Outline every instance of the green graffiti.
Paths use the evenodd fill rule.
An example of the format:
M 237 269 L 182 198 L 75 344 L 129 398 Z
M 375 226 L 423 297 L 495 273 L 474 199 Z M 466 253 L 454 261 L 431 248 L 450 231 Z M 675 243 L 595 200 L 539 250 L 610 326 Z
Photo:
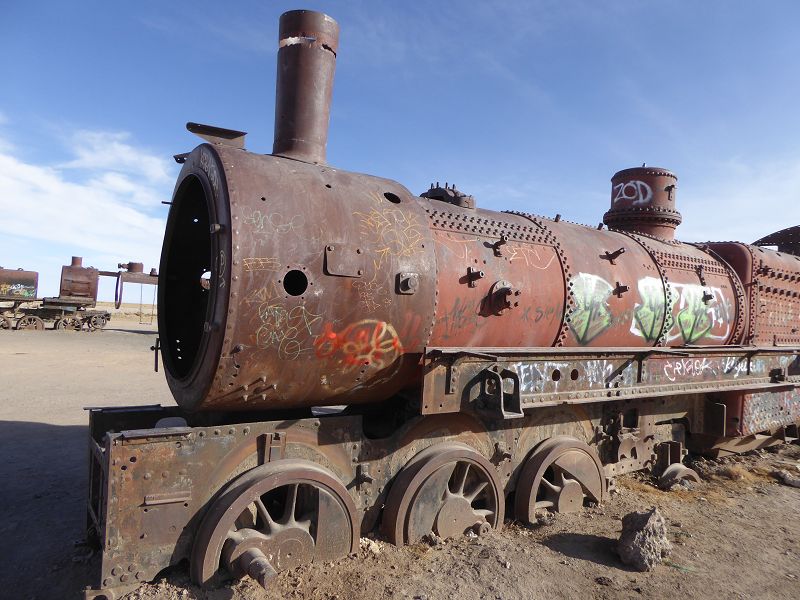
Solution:
M 36 294 L 36 287 L 20 283 L 0 283 L 0 296 L 23 298 L 35 298 Z
M 587 344 L 610 327 L 613 323 L 613 318 L 608 306 L 608 300 L 613 290 L 610 284 L 601 278 L 592 274 L 580 273 L 574 279 L 572 288 L 576 306 L 568 315 L 569 326 L 578 342 L 582 345 Z
M 641 279 L 638 283 L 639 293 L 643 303 L 636 306 L 634 313 L 635 325 L 637 329 L 636 333 L 640 335 L 647 341 L 655 341 L 660 335 L 666 312 L 664 288 L 660 279 L 648 277 Z
M 709 315 L 709 308 L 703 301 L 703 295 L 704 291 L 702 288 L 685 286 L 683 290 L 682 304 L 685 306 L 677 314 L 676 319 L 682 338 L 686 344 L 691 344 L 699 340 L 709 334 L 713 326 L 713 322 Z

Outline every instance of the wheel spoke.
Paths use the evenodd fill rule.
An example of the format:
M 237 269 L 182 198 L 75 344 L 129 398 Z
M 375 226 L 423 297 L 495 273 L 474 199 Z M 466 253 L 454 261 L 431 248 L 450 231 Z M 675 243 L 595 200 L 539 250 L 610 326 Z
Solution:
M 488 485 L 488 481 L 483 481 L 478 483 L 475 487 L 469 494 L 465 494 L 465 496 L 470 503 L 471 504 L 481 493 Z
M 542 486 L 545 487 L 547 492 L 551 492 L 556 494 L 560 492 L 562 488 L 562 486 L 555 485 L 543 477 L 541 481 Z
M 470 467 L 469 463 L 462 462 L 458 464 L 455 477 L 455 490 L 453 490 L 453 494 L 458 495 L 463 495 Z
M 275 529 L 276 522 L 272 518 L 263 502 L 260 497 L 255 499 L 255 504 L 257 512 L 262 521 L 267 528 L 271 531 Z
M 287 492 L 286 501 L 284 509 L 284 513 L 281 519 L 281 524 L 287 524 L 294 521 L 294 516 L 296 507 L 298 490 L 299 484 L 292 484 L 287 487 Z

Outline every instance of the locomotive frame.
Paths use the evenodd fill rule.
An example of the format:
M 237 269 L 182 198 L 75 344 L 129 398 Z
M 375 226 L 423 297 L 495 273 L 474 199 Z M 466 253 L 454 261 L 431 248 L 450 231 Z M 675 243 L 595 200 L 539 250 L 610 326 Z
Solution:
M 110 600 L 153 578 L 166 567 L 188 560 L 193 581 L 208 586 L 227 576 L 252 577 L 264 585 L 277 572 L 311 560 L 328 560 L 357 550 L 360 535 L 379 530 L 393 544 L 413 543 L 429 533 L 444 537 L 501 529 L 505 516 L 534 523 L 537 510 L 574 511 L 605 500 L 616 475 L 648 468 L 666 484 L 697 476 L 681 463 L 687 450 L 717 456 L 797 440 L 800 421 L 800 312 L 800 257 L 737 243 L 681 244 L 671 237 L 681 218 L 674 205 L 675 177 L 667 171 L 645 167 L 620 171 L 612 180 L 612 209 L 603 217 L 611 232 L 525 214 L 484 211 L 454 187 L 437 185 L 418 197 L 393 181 L 338 171 L 325 165 L 324 152 L 338 28 L 329 16 L 296 10 L 282 16 L 274 155 L 260 156 L 244 152 L 244 133 L 190 123 L 187 128 L 209 142 L 175 158 L 184 165 L 171 206 L 160 270 L 159 327 L 162 358 L 178 406 L 90 409 L 88 538 L 102 550 L 96 578 L 85 597 Z M 265 222 L 255 216 L 273 186 L 313 212 L 338 203 L 380 225 L 356 235 L 349 215 L 338 215 L 330 230 L 345 229 L 340 238 L 307 235 L 308 256 L 283 260 L 255 252 L 267 244 L 251 234 Z M 326 324 L 301 318 L 324 305 L 306 289 L 324 295 L 326 287 L 358 300 Z M 278 313 L 287 325 L 291 309 L 304 335 L 259 338 Z M 387 301 L 361 296 L 371 267 L 393 285 Z M 526 249 L 546 254 L 553 269 L 529 273 Z M 397 242 L 395 225 L 405 227 L 399 252 L 381 254 L 386 231 Z M 280 290 L 278 310 L 261 294 L 264 280 Z M 293 362 L 306 352 L 320 362 Z M 518 343 L 535 335 L 538 346 Z

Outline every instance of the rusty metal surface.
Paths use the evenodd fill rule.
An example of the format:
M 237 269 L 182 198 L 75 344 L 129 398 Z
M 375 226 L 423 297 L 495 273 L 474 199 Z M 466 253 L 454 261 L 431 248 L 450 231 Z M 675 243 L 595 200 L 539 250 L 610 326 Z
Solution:
M 38 272 L 26 271 L 19 269 L 0 269 L 0 302 L 6 301 L 17 302 L 26 302 L 36 300 L 38 287 Z
M 674 239 L 675 228 L 682 222 L 681 214 L 676 210 L 675 193 L 677 189 L 677 177 L 666 169 L 642 166 L 623 170 L 616 173 L 612 178 L 611 209 L 604 214 L 603 222 L 611 228 L 629 232 L 648 235 L 670 241 Z
M 504 498 L 501 481 L 497 476 L 494 466 L 484 457 L 468 446 L 451 442 L 433 445 L 415 456 L 398 475 L 387 498 L 382 525 L 384 534 L 395 544 L 412 544 L 429 535 L 433 534 L 445 539 L 463 535 L 468 531 L 481 535 L 503 526 Z
M 183 167 L 169 217 L 160 271 L 159 300 L 159 330 L 168 380 L 178 403 L 190 409 L 234 408 L 240 410 L 364 402 L 388 396 L 414 381 L 413 364 L 429 338 L 435 298 L 435 266 L 432 256 L 433 243 L 419 199 L 395 182 L 228 148 L 203 145 L 189 155 Z M 398 273 L 418 282 L 414 293 L 398 293 Z M 200 285 L 202 274 L 212 272 L 208 291 Z M 347 206 L 347 210 L 330 211 L 330 206 Z M 209 235 L 212 222 L 220 227 Z
M 640 398 L 733 390 L 751 390 L 773 388 L 779 384 L 800 385 L 800 360 L 795 352 L 784 352 L 770 348 L 737 349 L 721 347 L 713 349 L 700 348 L 668 349 L 602 348 L 579 351 L 570 349 L 430 348 L 426 354 L 422 398 L 422 414 L 450 413 L 464 410 L 481 411 L 499 418 L 520 418 L 525 410 L 564 403 L 583 404 L 621 398 Z
M 796 256 L 800 256 L 800 226 L 794 226 L 773 233 L 754 242 L 753 245 L 760 246 L 777 246 L 778 251 L 792 254 Z
M 92 267 L 82 267 L 82 257 L 72 257 L 72 261 L 71 265 L 62 267 L 58 300 L 64 302 L 68 301 L 81 302 L 89 306 L 94 306 L 97 299 L 98 282 L 99 270 Z
M 674 463 L 668 467 L 659 477 L 658 482 L 659 487 L 665 490 L 669 490 L 673 486 L 683 481 L 695 483 L 701 483 L 701 479 L 695 471 L 679 463 Z
M 715 401 L 719 402 L 726 407 L 726 428 L 725 435 L 729 437 L 744 436 L 777 431 L 781 428 L 800 422 L 800 388 L 785 387 L 781 389 L 740 393 L 728 393 L 715 395 Z
M 99 275 L 116 279 L 115 288 L 115 308 L 119 310 L 123 301 L 125 283 L 135 283 L 145 285 L 158 285 L 158 274 L 155 268 L 151 269 L 149 273 L 144 273 L 144 263 L 132 262 L 118 264 L 119 271 L 99 271 Z
M 286 12 L 280 18 L 274 141 L 273 154 L 313 163 L 325 164 L 331 99 L 338 41 L 339 25 L 330 17 L 321 13 L 303 10 Z
M 161 264 L 159 330 L 168 381 L 178 403 L 189 410 L 251 410 L 378 402 L 419 384 L 421 355 L 426 347 L 573 347 L 724 346 L 753 340 L 754 316 L 758 312 L 735 270 L 711 248 L 675 242 L 671 236 L 681 217 L 675 207 L 675 175 L 663 169 L 643 167 L 621 171 L 613 177 L 612 206 L 605 219 L 617 230 L 607 231 L 523 213 L 498 213 L 477 208 L 476 199 L 448 184 L 433 186 L 419 198 L 396 182 L 324 167 L 324 152 L 338 27 L 329 17 L 304 10 L 285 14 L 281 22 L 275 156 L 255 155 L 217 138 L 186 155 L 171 206 Z M 776 339 L 792 339 L 791 307 L 781 298 L 776 322 L 767 328 Z
M 221 558 L 228 571 L 235 576 L 250 575 L 266 588 L 268 578 L 279 572 L 307 562 L 332 560 L 358 550 L 360 523 L 353 500 L 340 480 L 327 469 L 306 460 L 279 459 L 251 470 L 232 481 L 226 489 L 213 503 L 204 517 L 194 542 L 191 566 L 192 579 L 206 585 L 219 571 Z
M 545 407 L 501 428 L 498 422 L 470 414 L 417 417 L 395 423 L 392 413 L 380 413 L 372 423 L 366 416 L 280 417 L 270 420 L 236 421 L 236 414 L 212 413 L 186 414 L 178 408 L 144 407 L 93 409 L 90 413 L 90 449 L 91 461 L 88 529 L 103 552 L 90 596 L 115 593 L 155 577 L 163 568 L 194 556 L 195 563 L 208 573 L 226 565 L 215 544 L 199 543 L 197 535 L 203 521 L 213 530 L 225 530 L 222 518 L 209 517 L 223 490 L 238 486 L 243 475 L 264 466 L 299 461 L 323 466 L 346 490 L 354 507 L 362 536 L 379 525 L 417 536 L 428 523 L 433 531 L 456 534 L 444 524 L 428 520 L 422 506 L 466 524 L 467 517 L 481 516 L 491 528 L 502 524 L 503 498 L 517 487 L 520 468 L 542 442 L 555 436 L 567 436 L 591 447 L 616 473 L 643 468 L 656 444 L 654 420 L 685 421 L 693 431 L 702 431 L 702 398 L 687 396 L 663 401 L 642 400 L 634 407 L 621 400 L 583 406 Z M 422 489 L 444 492 L 444 486 L 462 500 L 449 503 L 423 502 L 413 490 Z M 382 510 L 392 492 L 405 500 L 398 511 Z M 460 489 L 461 463 L 470 465 L 462 495 L 455 493 Z M 586 476 L 582 482 L 597 495 L 597 481 Z M 463 504 L 484 482 L 488 484 L 467 507 Z M 400 472 L 412 473 L 405 487 L 397 477 Z M 642 451 L 638 460 L 626 455 L 633 446 Z M 289 477 L 290 469 L 276 471 L 276 476 Z M 408 531 L 409 516 L 416 520 Z M 222 539 L 219 532 L 207 539 Z
M 744 342 L 755 345 L 768 344 L 789 346 L 800 345 L 800 258 L 789 254 L 783 254 L 755 246 L 734 242 L 717 242 L 706 245 L 724 259 L 735 270 L 745 287 L 749 311 L 748 332 Z

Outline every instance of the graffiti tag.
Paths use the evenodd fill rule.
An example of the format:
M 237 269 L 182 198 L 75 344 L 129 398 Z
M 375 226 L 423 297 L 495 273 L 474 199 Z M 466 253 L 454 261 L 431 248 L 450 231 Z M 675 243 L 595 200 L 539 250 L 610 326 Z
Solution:
M 350 325 L 340 331 L 335 331 L 330 324 L 326 324 L 323 333 L 317 337 L 314 343 L 315 353 L 318 358 L 326 358 L 338 361 L 345 370 L 352 370 L 362 367 L 372 367 L 378 369 L 388 366 L 403 353 L 403 346 L 393 326 L 385 322 L 370 319 L 366 319 Z
M 568 316 L 569 325 L 577 341 L 582 345 L 587 344 L 610 327 L 613 323 L 612 315 L 608 305 L 608 301 L 613 291 L 612 286 L 599 276 L 586 273 L 579 273 L 573 280 L 573 293 L 576 305 L 570 312 Z
M 303 347 L 303 340 L 312 335 L 312 326 L 321 320 L 321 315 L 312 313 L 304 306 L 296 306 L 288 310 L 282 306 L 264 304 L 257 309 L 261 324 L 256 332 L 256 345 L 262 349 L 274 348 L 278 350 L 279 358 L 287 360 L 294 360 L 304 351 L 311 350 Z
M 648 204 L 652 200 L 653 192 L 650 186 L 645 182 L 638 180 L 634 180 L 618 184 L 613 187 L 613 203 L 615 204 L 621 201 L 630 201 L 632 205 L 636 206 Z

